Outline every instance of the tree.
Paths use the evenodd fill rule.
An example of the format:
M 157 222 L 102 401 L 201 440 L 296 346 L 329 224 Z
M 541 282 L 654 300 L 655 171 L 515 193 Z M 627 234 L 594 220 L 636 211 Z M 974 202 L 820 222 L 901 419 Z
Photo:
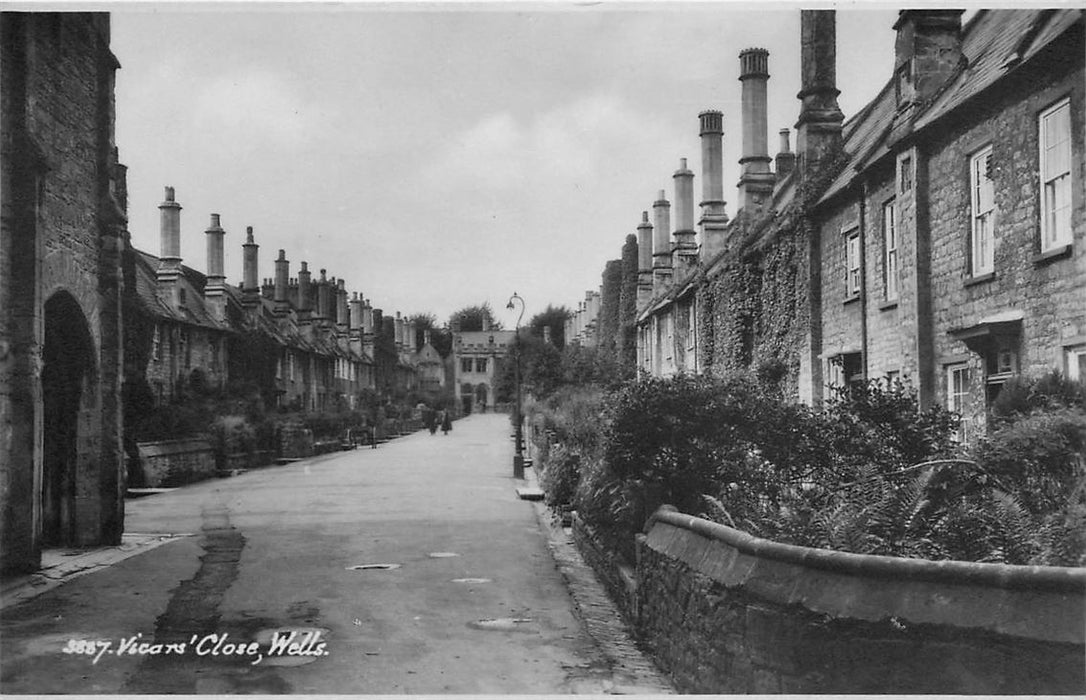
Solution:
M 454 327 L 458 322 L 461 331 L 481 331 L 483 327 L 483 319 L 489 320 L 491 330 L 502 330 L 502 326 L 495 318 L 488 302 L 484 302 L 480 305 L 465 307 L 453 313 L 449 320 L 449 326 Z
M 447 328 L 441 328 L 437 326 L 436 316 L 431 313 L 417 313 L 408 317 L 408 321 L 414 323 L 416 328 L 416 347 L 421 348 L 425 330 L 429 330 L 431 334 L 431 343 L 435 349 L 443 358 L 448 356 L 452 348 L 452 334 Z
M 549 304 L 546 309 L 532 317 L 528 325 L 536 337 L 542 338 L 544 334 L 543 328 L 548 326 L 551 330 L 551 341 L 554 347 L 560 351 L 565 347 L 564 331 L 566 322 L 572 314 L 567 307 L 563 306 L 556 307 Z

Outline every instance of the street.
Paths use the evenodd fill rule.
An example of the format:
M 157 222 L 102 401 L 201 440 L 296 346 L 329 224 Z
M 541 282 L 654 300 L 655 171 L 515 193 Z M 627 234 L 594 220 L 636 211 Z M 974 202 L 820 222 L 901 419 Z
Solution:
M 201 483 L 126 502 L 126 532 L 142 536 L 183 535 L 72 580 L 2 611 L 0 691 L 7 693 L 354 693 L 365 694 L 498 693 L 602 693 L 629 679 L 615 678 L 612 654 L 587 633 L 547 541 L 553 537 L 540 505 L 518 499 L 513 488 L 508 416 L 490 414 L 459 420 L 450 435 L 415 433 L 374 449 L 360 448 Z

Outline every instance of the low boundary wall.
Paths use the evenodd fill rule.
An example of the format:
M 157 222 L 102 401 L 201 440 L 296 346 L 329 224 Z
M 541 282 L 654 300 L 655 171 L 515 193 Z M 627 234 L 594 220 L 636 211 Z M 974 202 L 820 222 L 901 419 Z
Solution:
M 148 488 L 173 487 L 213 477 L 216 473 L 214 453 L 209 442 L 202 438 L 137 443 L 143 485 Z
M 653 515 L 638 542 L 634 586 L 636 603 L 627 611 L 660 664 L 686 693 L 747 693 L 1080 694 L 1086 691 L 1086 568 L 1012 566 L 943 561 L 938 562 L 836 552 L 774 543 L 715 523 L 676 512 L 666 505 Z M 582 524 L 578 539 L 592 536 Z

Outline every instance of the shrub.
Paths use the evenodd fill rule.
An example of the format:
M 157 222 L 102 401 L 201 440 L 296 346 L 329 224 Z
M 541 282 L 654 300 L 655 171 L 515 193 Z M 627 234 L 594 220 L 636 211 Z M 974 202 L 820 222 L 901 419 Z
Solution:
M 1062 408 L 1051 412 L 1044 412 L 1026 416 L 997 430 L 978 442 L 972 451 L 973 456 L 1003 489 L 1018 494 L 1026 508 L 1035 515 L 1058 510 L 1064 506 L 1082 477 L 1083 455 L 1086 451 L 1086 414 L 1078 410 Z
M 540 484 L 545 494 L 547 504 L 553 506 L 563 506 L 571 504 L 580 478 L 580 465 L 583 458 L 577 451 L 562 444 L 558 443 L 550 450 L 544 466 Z

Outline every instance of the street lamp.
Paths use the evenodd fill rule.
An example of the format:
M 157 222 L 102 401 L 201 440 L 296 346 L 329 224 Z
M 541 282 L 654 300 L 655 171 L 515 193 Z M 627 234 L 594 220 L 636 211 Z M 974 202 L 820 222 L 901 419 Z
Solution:
M 515 454 L 513 460 L 514 478 L 524 479 L 523 437 L 522 432 L 522 406 L 520 370 L 519 325 L 523 317 L 525 306 L 524 301 L 515 291 L 508 303 L 506 309 L 514 310 L 514 300 L 520 301 L 520 313 L 516 322 L 514 340 L 515 379 L 516 389 L 516 401 L 514 418 L 515 426 Z

